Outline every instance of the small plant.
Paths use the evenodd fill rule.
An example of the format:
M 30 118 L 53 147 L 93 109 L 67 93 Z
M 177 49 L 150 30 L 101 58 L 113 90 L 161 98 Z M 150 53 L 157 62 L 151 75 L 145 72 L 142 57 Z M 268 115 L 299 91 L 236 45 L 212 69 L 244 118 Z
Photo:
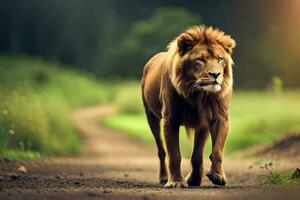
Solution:
M 262 185 L 274 185 L 291 184 L 300 184 L 300 169 L 298 168 L 295 170 L 291 172 L 282 173 L 276 172 L 272 166 L 273 166 L 272 162 L 268 163 L 261 167 L 267 171 L 266 180 L 262 182 Z
M 278 76 L 273 76 L 272 79 L 272 90 L 277 93 L 281 93 L 283 90 L 283 83 L 282 79 Z
M 279 173 L 273 170 L 272 166 L 273 166 L 271 162 L 269 163 L 264 165 L 264 169 L 266 169 L 268 173 L 267 178 L 269 180 L 270 184 L 278 184 L 282 182 L 282 181 L 281 177 Z
M 295 180 L 300 179 L 300 170 L 298 167 L 293 173 L 292 171 L 291 178 Z

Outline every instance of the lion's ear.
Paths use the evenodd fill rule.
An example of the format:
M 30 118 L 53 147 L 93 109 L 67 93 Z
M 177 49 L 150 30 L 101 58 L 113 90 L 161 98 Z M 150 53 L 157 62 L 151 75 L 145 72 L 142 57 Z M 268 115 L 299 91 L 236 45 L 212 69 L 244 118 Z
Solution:
M 222 37 L 222 38 L 218 40 L 219 44 L 221 44 L 227 53 L 232 54 L 232 51 L 235 46 L 236 48 L 236 43 L 234 39 L 232 39 L 229 35 L 225 35 L 225 37 Z
M 180 55 L 183 55 L 193 48 L 193 47 L 195 43 L 191 37 L 187 35 L 183 34 L 177 39 L 177 42 L 178 48 Z

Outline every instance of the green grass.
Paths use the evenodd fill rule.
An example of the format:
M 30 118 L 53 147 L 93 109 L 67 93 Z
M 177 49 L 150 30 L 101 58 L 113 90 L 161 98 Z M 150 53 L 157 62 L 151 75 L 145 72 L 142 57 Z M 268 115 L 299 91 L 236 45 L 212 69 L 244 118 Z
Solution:
M 265 180 L 260 183 L 262 185 L 282 185 L 293 184 L 300 185 L 300 169 L 298 168 L 295 170 L 291 172 L 282 172 L 280 173 L 268 168 L 267 166 L 266 171 L 267 169 L 267 174 Z
M 5 150 L 1 156 L 1 159 L 18 160 L 32 160 L 39 159 L 41 158 L 41 154 L 39 152 L 35 151 L 29 151 L 14 149 L 7 149 L 6 152 Z
M 269 142 L 281 134 L 300 130 L 300 90 L 295 90 L 293 91 L 286 91 L 282 93 L 260 92 L 238 92 L 234 95 L 230 110 L 231 118 L 231 131 L 229 137 L 227 148 L 228 152 L 246 148 L 253 145 Z
M 237 91 L 235 92 L 232 100 L 230 109 L 231 123 L 231 127 L 227 142 L 225 149 L 225 153 L 229 154 L 248 147 L 269 142 L 281 134 L 293 131 L 300 131 L 300 91 L 295 90 L 293 91 L 286 91 L 282 93 L 276 93 L 260 91 Z M 111 116 L 105 119 L 101 122 L 108 126 L 124 131 L 146 142 L 154 142 L 144 114 L 138 103 L 133 100 L 129 103 L 133 105 L 138 105 L 136 113 L 128 112 L 121 109 L 120 113 L 114 116 Z M 181 145 L 182 151 L 185 156 L 191 155 L 192 141 L 186 138 L 184 131 L 181 131 Z M 208 144 L 206 150 L 207 154 L 210 150 L 211 146 Z
M 79 154 L 83 152 L 81 145 L 81 139 L 70 120 L 70 113 L 76 108 L 96 104 L 108 102 L 114 94 L 114 89 L 109 82 L 100 82 L 82 72 L 75 72 L 71 70 L 66 66 L 56 63 L 47 62 L 43 60 L 23 57 L 4 56 L 0 56 L 0 154 L 0 158 L 17 159 L 33 159 L 45 155 L 70 154 Z
M 124 114 L 119 114 L 112 116 L 110 116 L 104 119 L 99 123 L 101 123 L 108 126 L 125 132 L 134 137 L 135 137 L 140 140 L 147 143 L 154 143 L 155 142 L 146 120 L 144 113 L 140 113 L 134 114 L 122 113 Z M 184 129 L 181 128 L 180 141 L 181 149 L 184 155 L 184 156 L 188 157 L 191 151 L 192 147 L 192 140 L 188 139 L 184 133 Z

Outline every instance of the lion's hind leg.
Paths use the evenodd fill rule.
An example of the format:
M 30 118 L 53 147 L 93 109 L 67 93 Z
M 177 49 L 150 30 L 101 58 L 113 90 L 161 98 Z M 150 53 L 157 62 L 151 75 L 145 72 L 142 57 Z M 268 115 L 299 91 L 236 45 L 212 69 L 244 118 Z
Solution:
M 153 135 L 154 136 L 158 151 L 158 155 L 160 162 L 159 180 L 161 184 L 165 184 L 167 182 L 168 178 L 165 161 L 166 153 L 163 144 L 160 134 L 160 119 L 155 116 L 152 112 L 146 109 L 146 114 L 148 123 L 150 127 L 151 131 Z

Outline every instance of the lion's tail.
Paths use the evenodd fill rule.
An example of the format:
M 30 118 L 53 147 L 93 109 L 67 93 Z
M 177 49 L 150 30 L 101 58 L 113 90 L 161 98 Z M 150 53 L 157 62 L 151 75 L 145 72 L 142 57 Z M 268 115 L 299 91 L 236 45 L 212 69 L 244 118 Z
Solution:
M 188 139 L 192 139 L 193 134 L 194 136 L 195 130 L 194 129 L 187 126 L 185 126 L 186 132 Z

